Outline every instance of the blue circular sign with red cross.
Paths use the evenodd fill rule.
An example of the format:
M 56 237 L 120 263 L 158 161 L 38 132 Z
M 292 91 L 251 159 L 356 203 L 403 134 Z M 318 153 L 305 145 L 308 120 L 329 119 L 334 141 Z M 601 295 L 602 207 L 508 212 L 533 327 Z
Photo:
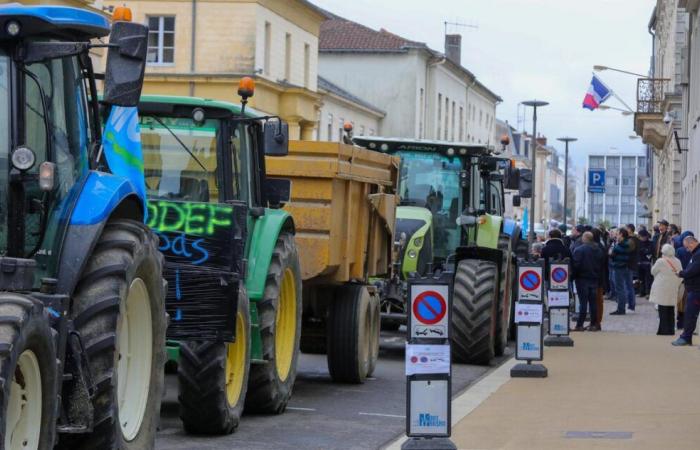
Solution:
M 413 303 L 413 310 L 414 316 L 418 322 L 427 325 L 433 325 L 438 323 L 445 317 L 447 310 L 447 303 L 440 293 L 433 291 L 425 291 L 417 295 Z
M 527 270 L 529 271 L 524 271 L 520 277 L 520 284 L 522 288 L 528 291 L 535 291 L 540 287 L 541 283 L 541 277 L 539 273 L 532 270 Z
M 553 281 L 557 283 L 563 283 L 567 280 L 568 276 L 568 274 L 567 270 L 561 267 L 556 267 L 558 268 L 553 269 L 551 275 Z

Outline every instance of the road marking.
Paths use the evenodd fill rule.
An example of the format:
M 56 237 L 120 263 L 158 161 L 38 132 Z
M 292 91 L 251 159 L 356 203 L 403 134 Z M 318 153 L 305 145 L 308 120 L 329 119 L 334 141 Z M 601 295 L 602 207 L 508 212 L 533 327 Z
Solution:
M 291 410 L 305 411 L 309 411 L 313 412 L 317 410 L 314 408 L 293 407 L 288 406 L 287 405 L 286 409 Z
M 405 419 L 406 417 L 407 416 L 401 415 L 386 414 L 378 413 L 371 413 L 359 412 L 358 414 L 360 415 L 369 416 L 388 417 Z
M 510 369 L 519 362 L 513 358 L 504 363 L 491 373 L 474 384 L 467 387 L 467 390 L 457 397 L 452 400 L 452 420 L 453 428 L 463 419 L 477 408 L 502 386 L 511 379 L 510 374 Z M 401 436 L 384 447 L 385 450 L 400 450 L 402 444 L 408 440 L 406 436 Z

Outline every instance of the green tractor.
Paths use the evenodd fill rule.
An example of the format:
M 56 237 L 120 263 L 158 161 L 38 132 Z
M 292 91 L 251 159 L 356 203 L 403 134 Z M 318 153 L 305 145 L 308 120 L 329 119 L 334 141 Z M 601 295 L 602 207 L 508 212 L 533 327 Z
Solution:
M 0 7 L 0 230 L 0 450 L 92 449 L 153 449 L 161 402 L 167 319 L 164 306 L 165 286 L 157 238 L 143 223 L 146 211 L 136 111 L 144 74 L 148 34 L 146 26 L 125 22 L 110 23 L 102 14 L 69 7 L 6 5 Z M 89 53 L 95 47 L 108 48 L 105 77 L 95 75 Z M 96 79 L 103 79 L 103 106 L 112 108 L 103 133 L 99 118 L 100 107 Z M 97 40 L 109 36 L 109 45 Z
M 170 366 L 178 369 L 180 416 L 187 432 L 198 434 L 224 434 L 234 432 L 243 412 L 282 413 L 290 399 L 295 379 L 300 340 L 302 286 L 293 219 L 281 207 L 289 195 L 289 180 L 266 178 L 265 156 L 284 156 L 288 150 L 288 128 L 279 118 L 265 116 L 245 107 L 245 99 L 253 93 L 250 85 L 239 90 L 244 99 L 243 106 L 220 101 L 170 96 L 142 96 L 139 106 L 144 157 L 144 171 L 149 202 L 149 225 L 160 238 L 160 249 L 165 256 L 165 278 L 170 282 L 165 306 L 171 317 L 167 342 Z
M 382 288 L 382 322 L 384 328 L 395 329 L 406 323 L 407 309 L 406 280 L 410 277 L 430 277 L 453 274 L 452 347 L 455 360 L 464 363 L 487 364 L 495 357 L 504 354 L 510 332 L 514 303 L 512 299 L 516 280 L 516 249 L 523 249 L 520 229 L 512 220 L 504 219 L 505 203 L 504 189 L 519 189 L 519 170 L 512 168 L 510 160 L 494 156 L 491 148 L 449 142 L 391 139 L 372 137 L 354 137 L 352 142 L 362 147 L 402 157 L 399 186 L 401 205 L 397 209 L 396 232 L 400 257 L 393 279 L 379 282 Z M 517 205 L 520 199 L 517 195 L 513 201 Z

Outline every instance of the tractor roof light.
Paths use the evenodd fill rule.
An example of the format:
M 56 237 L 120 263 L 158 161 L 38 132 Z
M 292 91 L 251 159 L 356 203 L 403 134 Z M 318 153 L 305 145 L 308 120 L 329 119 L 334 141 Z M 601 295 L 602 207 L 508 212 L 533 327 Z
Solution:
M 344 123 L 343 128 L 346 133 L 352 132 L 354 127 L 353 126 L 352 122 L 347 121 L 345 122 Z
M 17 21 L 11 20 L 11 21 L 6 22 L 5 29 L 8 35 L 14 37 L 19 35 L 21 30 L 21 26 Z
M 32 168 L 36 161 L 36 157 L 33 151 L 30 148 L 23 146 L 18 147 L 12 152 L 11 159 L 13 167 L 23 172 L 28 170 Z
M 380 150 L 385 152 L 388 151 L 389 148 L 387 144 L 385 143 L 383 143 L 382 145 L 381 143 Z
M 462 155 L 466 155 L 467 153 L 467 149 L 465 148 L 460 148 L 459 152 L 461 156 Z
M 446 150 L 446 154 L 449 156 L 454 156 L 455 152 L 454 148 L 451 148 L 451 147 Z
M 133 19 L 133 15 L 131 9 L 125 6 L 118 6 L 114 9 L 113 16 L 113 21 L 118 21 L 131 22 Z
M 255 90 L 255 82 L 253 78 L 249 77 L 244 77 L 239 81 L 238 94 L 245 100 L 250 97 L 254 96 Z

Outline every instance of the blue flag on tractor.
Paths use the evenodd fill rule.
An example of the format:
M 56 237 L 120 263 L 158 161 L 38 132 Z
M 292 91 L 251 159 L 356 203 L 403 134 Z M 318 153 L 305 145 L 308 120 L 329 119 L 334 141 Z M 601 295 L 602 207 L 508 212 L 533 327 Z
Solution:
M 143 203 L 145 215 L 147 214 L 143 156 L 141 145 L 139 120 L 138 119 L 138 112 L 136 107 L 126 107 L 114 106 L 105 125 L 103 146 L 108 165 L 113 174 L 127 178 L 132 183 Z

